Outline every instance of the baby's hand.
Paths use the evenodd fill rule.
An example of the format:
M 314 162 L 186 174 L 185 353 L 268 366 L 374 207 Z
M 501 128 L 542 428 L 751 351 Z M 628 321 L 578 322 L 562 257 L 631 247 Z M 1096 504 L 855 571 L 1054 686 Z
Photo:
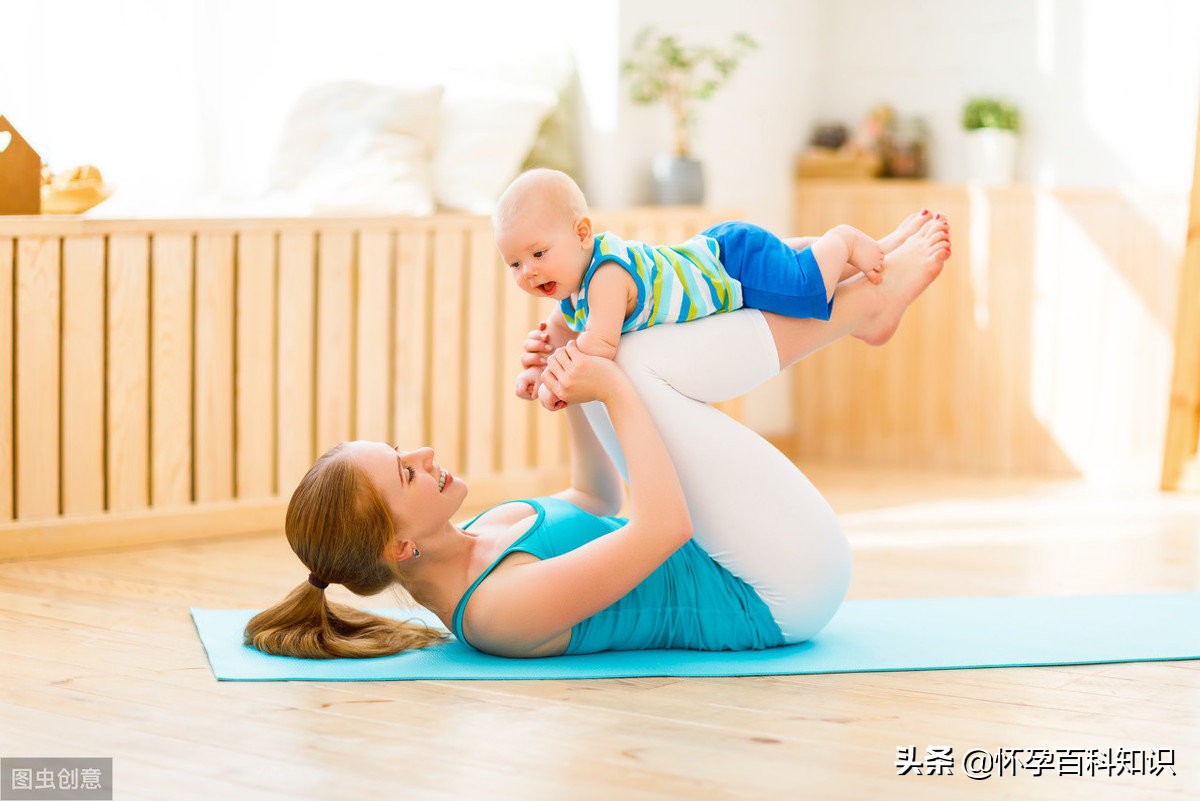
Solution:
M 538 397 L 538 389 L 541 384 L 541 375 L 543 371 L 542 367 L 533 366 L 524 370 L 518 375 L 515 390 L 517 396 L 525 400 L 532 401 Z
M 523 344 L 523 354 L 521 358 L 522 366 L 527 368 L 536 367 L 542 368 L 546 366 L 549 355 L 554 351 L 554 347 L 549 343 L 549 334 L 546 329 L 546 325 L 543 321 L 536 329 L 529 331 Z
M 565 407 L 568 404 L 552 392 L 544 383 L 540 383 L 538 390 L 538 399 L 545 408 L 551 411 L 557 411 Z

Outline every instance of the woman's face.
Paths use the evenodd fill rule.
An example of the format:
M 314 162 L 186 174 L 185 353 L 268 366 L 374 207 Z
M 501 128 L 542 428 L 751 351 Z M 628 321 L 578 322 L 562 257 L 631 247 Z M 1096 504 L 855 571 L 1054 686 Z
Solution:
M 460 508 L 467 495 L 467 486 L 435 462 L 433 449 L 427 447 L 411 451 L 402 451 L 395 447 L 379 442 L 357 441 L 347 444 L 348 456 L 365 471 L 380 493 L 389 509 L 397 531 L 402 539 L 420 539 L 421 535 L 441 529 Z

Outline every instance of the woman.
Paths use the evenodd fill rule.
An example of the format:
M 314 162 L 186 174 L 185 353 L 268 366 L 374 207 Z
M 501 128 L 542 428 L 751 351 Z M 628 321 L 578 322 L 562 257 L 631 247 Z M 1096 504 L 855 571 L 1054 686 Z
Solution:
M 815 635 L 837 611 L 849 583 L 850 551 L 830 507 L 800 471 L 764 440 L 706 404 L 744 394 L 784 367 L 848 333 L 878 345 L 893 334 L 905 309 L 937 275 L 949 253 L 948 225 L 941 214 L 908 217 L 882 244 L 887 252 L 883 282 L 876 286 L 857 278 L 840 285 L 830 321 L 794 319 L 747 309 L 682 325 L 658 327 L 624 337 L 616 363 L 584 354 L 572 343 L 547 342 L 543 331 L 530 332 L 524 366 L 547 364 L 547 386 L 567 402 L 572 455 L 571 486 L 554 497 L 496 505 L 461 527 L 450 522 L 468 494 L 465 485 L 437 463 L 432 450 L 402 451 L 380 443 L 344 442 L 321 457 L 300 483 L 288 507 L 287 539 L 311 575 L 283 601 L 249 621 L 245 642 L 265 652 L 302 657 L 367 657 L 437 643 L 444 635 L 423 625 L 382 618 L 326 601 L 324 587 L 336 581 L 359 595 L 373 595 L 397 582 L 468 645 L 496 655 L 526 657 L 640 648 L 748 649 L 800 642 Z M 631 490 L 628 521 L 612 517 L 622 504 L 621 470 Z

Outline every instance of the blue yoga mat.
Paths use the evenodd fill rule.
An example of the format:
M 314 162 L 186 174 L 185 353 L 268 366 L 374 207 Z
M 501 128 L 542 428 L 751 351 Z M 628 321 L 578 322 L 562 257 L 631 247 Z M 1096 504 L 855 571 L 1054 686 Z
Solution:
M 532 659 L 512 659 L 485 655 L 455 641 L 387 657 L 364 659 L 309 660 L 266 655 L 241 643 L 244 626 L 257 610 L 191 609 L 192 616 L 216 678 L 223 680 L 316 680 L 329 681 L 443 679 L 503 680 L 611 678 L 657 676 L 741 676 L 916 670 L 1200 659 L 1200 593 L 1128 595 L 963 597 L 847 601 L 820 635 L 805 643 L 760 651 L 714 652 L 671 650 L 629 651 Z M 427 610 L 380 609 L 380 614 L 441 625 Z

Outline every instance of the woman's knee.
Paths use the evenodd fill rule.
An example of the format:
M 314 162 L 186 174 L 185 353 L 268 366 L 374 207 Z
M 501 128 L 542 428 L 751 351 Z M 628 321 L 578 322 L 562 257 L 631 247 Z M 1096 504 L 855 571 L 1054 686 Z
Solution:
M 646 332 L 634 332 L 621 337 L 614 360 L 631 379 L 635 380 L 642 375 L 655 374 L 653 341 L 642 336 Z
M 670 385 L 682 395 L 708 403 L 726 400 L 747 393 L 779 371 L 779 361 L 772 333 L 759 310 L 741 309 L 678 325 L 662 325 L 623 335 L 617 353 L 617 362 L 635 382 L 646 376 Z
M 671 383 L 671 374 L 675 368 L 686 365 L 689 361 L 687 355 L 689 350 L 686 340 L 681 338 L 697 332 L 692 322 L 685 326 L 675 325 L 662 325 L 621 335 L 615 359 L 617 363 L 635 383 L 639 378 L 649 376 Z M 680 329 L 691 328 L 691 332 Z

